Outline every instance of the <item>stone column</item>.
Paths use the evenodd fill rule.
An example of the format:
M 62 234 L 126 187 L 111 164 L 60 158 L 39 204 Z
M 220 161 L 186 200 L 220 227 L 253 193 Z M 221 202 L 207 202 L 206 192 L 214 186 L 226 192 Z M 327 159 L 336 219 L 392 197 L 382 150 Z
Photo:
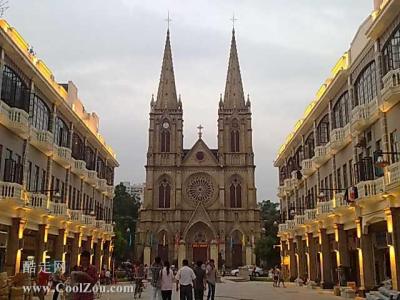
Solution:
M 110 245 L 110 241 L 105 241 L 103 247 L 103 253 L 102 268 L 105 264 L 106 268 L 110 269 L 109 259 L 110 257 L 110 253 L 109 249 Z
M 91 236 L 87 236 L 87 239 L 85 245 L 85 249 L 83 250 L 93 253 L 92 248 L 92 243 L 93 245 L 92 241 L 93 237 Z
M 389 242 L 388 240 L 390 257 L 391 271 L 391 276 L 393 289 L 398 290 L 400 289 L 400 254 L 399 256 L 400 250 L 400 208 L 391 208 L 386 211 L 387 223 L 387 228 L 389 236 Z
M 315 282 L 317 279 L 318 274 L 317 269 L 321 266 L 318 266 L 317 259 L 317 248 L 314 240 L 313 233 L 307 233 L 306 235 L 308 247 L 308 272 L 309 280 Z
M 360 266 L 363 265 L 360 269 L 361 288 L 367 291 L 375 286 L 374 273 L 373 247 L 370 235 L 362 233 L 360 243 L 361 248 L 359 254 Z
M 146 265 L 146 263 L 149 267 L 151 264 L 151 247 L 147 245 L 144 247 L 143 260 L 143 264 Z
M 347 234 L 345 230 L 344 229 L 344 225 L 342 224 L 336 224 L 334 225 L 335 229 L 335 239 L 337 243 L 337 250 L 339 254 L 338 256 L 338 260 L 337 265 L 340 266 L 344 266 L 349 267 L 350 265 L 350 260 L 348 247 L 347 238 Z
M 58 230 L 59 232 L 58 236 L 56 237 L 55 246 L 55 255 L 54 259 L 60 261 L 63 259 L 64 249 L 64 243 L 66 231 L 64 228 L 62 228 Z
M 210 250 L 210 258 L 214 260 L 215 264 L 215 266 L 218 266 L 218 246 L 216 241 L 214 240 L 211 241 Z
M 298 265 L 298 276 L 304 279 L 305 277 L 306 279 L 307 269 L 306 256 L 305 251 L 304 242 L 301 235 L 297 235 L 299 236 L 296 236 L 297 247 Z
M 181 240 L 179 243 L 178 256 L 178 266 L 180 267 L 182 266 L 182 262 L 186 257 L 186 245 L 185 241 Z
M 253 257 L 252 252 L 253 252 L 252 249 L 251 245 L 246 245 L 245 249 L 247 250 L 245 251 L 246 257 L 246 265 L 251 265 L 253 264 L 252 259 L 252 255 Z
M 331 258 L 330 248 L 328 234 L 327 236 L 326 228 L 320 228 L 320 238 L 322 269 L 322 279 L 321 277 L 322 286 L 324 289 L 328 289 L 332 288 L 333 284 L 332 273 L 331 274 L 332 269 Z
M 71 268 L 75 267 L 74 266 L 79 264 L 79 257 L 81 250 L 80 239 L 81 241 L 81 233 L 79 232 L 75 233 L 74 232 L 74 236 L 71 254 Z
M 12 218 L 12 225 L 10 226 L 7 244 L 7 250 L 5 258 L 5 269 L 8 275 L 13 275 L 19 271 L 20 263 L 20 258 L 21 254 L 20 245 L 22 245 L 23 239 L 23 234 L 19 235 L 21 229 L 22 233 L 23 231 L 22 227 L 20 230 L 21 225 L 23 228 L 24 224 L 20 218 Z
M 94 264 L 98 271 L 100 270 L 102 266 L 101 265 L 102 247 L 103 240 L 101 239 L 103 238 L 99 238 L 98 240 L 97 238 L 97 242 L 94 247 L 95 247 L 94 256 Z
M 47 251 L 47 235 L 48 225 L 46 224 L 39 224 L 38 227 L 39 228 L 37 234 L 37 245 L 35 259 L 36 266 L 38 266 L 43 262 L 44 262 L 45 257 L 44 259 L 45 252 Z
M 297 261 L 295 253 L 295 248 L 293 240 L 293 238 L 289 238 L 288 241 L 289 262 L 289 279 L 290 281 L 294 281 L 298 276 L 297 271 Z

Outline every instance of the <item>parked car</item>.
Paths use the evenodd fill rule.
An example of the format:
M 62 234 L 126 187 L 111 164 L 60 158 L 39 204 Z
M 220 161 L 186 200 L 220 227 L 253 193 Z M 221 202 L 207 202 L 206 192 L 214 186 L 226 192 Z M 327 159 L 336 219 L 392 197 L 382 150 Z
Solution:
M 255 271 L 255 275 L 256 277 L 263 276 L 264 274 L 264 272 L 262 268 L 256 266 Z M 238 276 L 239 272 L 239 268 L 231 270 L 231 275 L 233 276 Z M 248 266 L 243 266 L 248 268 L 250 276 L 252 274 L 254 270 L 254 266 L 250 265 L 246 265 Z

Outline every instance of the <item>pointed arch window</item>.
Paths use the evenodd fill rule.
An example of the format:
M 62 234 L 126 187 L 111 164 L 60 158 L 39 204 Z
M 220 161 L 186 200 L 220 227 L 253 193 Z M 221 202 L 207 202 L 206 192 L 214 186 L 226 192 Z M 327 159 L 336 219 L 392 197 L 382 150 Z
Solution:
M 6 102 L 9 106 L 14 107 L 25 110 L 27 112 L 29 112 L 30 95 L 30 91 L 26 84 L 25 84 L 21 78 L 14 70 L 7 66 L 3 67 L 3 74 L 1 92 L 1 96 L 2 100 Z
M 347 91 L 343 94 L 342 94 L 335 104 L 333 108 L 333 124 L 332 124 L 334 129 L 339 128 L 341 128 L 347 125 L 349 121 L 349 94 Z
M 355 101 L 353 107 L 360 105 L 366 104 L 372 101 L 376 97 L 377 93 L 377 85 L 376 70 L 375 61 L 372 61 L 368 66 L 364 68 L 364 69 L 358 77 L 355 84 L 355 90 L 356 94 Z
M 171 140 L 170 133 L 170 125 L 168 121 L 166 120 L 164 120 L 162 124 L 161 135 L 161 152 L 170 152 L 170 138 Z
M 306 139 L 305 143 L 304 152 L 304 159 L 310 159 L 314 156 L 315 152 L 315 148 L 314 133 L 312 132 Z
M 236 179 L 234 179 L 230 186 L 230 204 L 231 208 L 240 208 L 242 207 L 241 190 L 241 186 L 240 182 Z
M 75 133 L 73 133 L 72 144 L 72 157 L 78 160 L 84 160 L 84 143 L 82 139 Z
M 35 128 L 39 130 L 47 131 L 49 130 L 50 114 L 50 110 L 46 104 L 39 96 L 35 95 L 34 95 L 32 99 L 32 101 L 30 111 L 30 124 Z
M 66 124 L 60 117 L 56 117 L 55 123 L 54 140 L 56 145 L 61 147 L 65 147 L 68 148 L 69 146 L 69 139 L 70 141 L 69 135 L 70 135 L 68 126 Z
M 170 208 L 171 187 L 171 186 L 167 179 L 163 179 L 160 184 L 159 187 L 159 208 Z
M 231 152 L 239 152 L 240 150 L 240 141 L 239 126 L 236 120 L 234 120 L 232 124 L 232 128 L 230 136 L 231 148 Z
M 394 70 L 400 68 L 400 26 L 395 29 L 395 30 L 389 40 L 387 41 L 382 50 L 383 70 L 383 75 L 386 75 L 389 71 Z

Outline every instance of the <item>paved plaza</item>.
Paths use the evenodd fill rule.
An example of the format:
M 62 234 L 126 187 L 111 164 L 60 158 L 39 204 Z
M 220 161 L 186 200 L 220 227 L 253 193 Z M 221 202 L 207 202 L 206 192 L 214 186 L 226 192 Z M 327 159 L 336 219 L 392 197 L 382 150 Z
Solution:
M 223 282 L 217 285 L 216 299 L 223 300 L 250 300 L 281 299 L 295 299 L 293 298 L 312 300 L 317 299 L 328 300 L 339 299 L 333 295 L 332 291 L 323 291 L 318 289 L 314 290 L 304 287 L 298 287 L 291 283 L 287 284 L 287 288 L 274 288 L 270 282 L 234 282 L 223 278 Z M 112 299 L 133 299 L 133 294 L 114 294 L 112 295 L 104 295 L 100 298 L 105 300 Z M 151 288 L 147 287 L 141 299 L 151 299 Z M 179 299 L 178 293 L 174 292 L 172 300 Z

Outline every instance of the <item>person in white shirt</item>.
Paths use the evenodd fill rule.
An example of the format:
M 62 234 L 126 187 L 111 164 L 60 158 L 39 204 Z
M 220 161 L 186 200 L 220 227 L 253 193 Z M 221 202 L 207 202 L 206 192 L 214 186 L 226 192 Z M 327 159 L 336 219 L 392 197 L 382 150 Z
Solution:
M 180 300 L 192 300 L 193 298 L 193 292 L 192 288 L 193 286 L 193 282 L 196 278 L 196 277 L 193 270 L 188 266 L 188 261 L 189 260 L 185 259 L 182 262 L 183 266 L 179 269 L 177 274 L 176 277 L 176 288 L 177 292 L 180 288 Z
M 168 261 L 164 261 L 164 268 L 160 271 L 161 289 L 162 300 L 171 300 L 172 298 L 173 282 L 174 276 L 172 270 L 170 269 L 170 265 Z

